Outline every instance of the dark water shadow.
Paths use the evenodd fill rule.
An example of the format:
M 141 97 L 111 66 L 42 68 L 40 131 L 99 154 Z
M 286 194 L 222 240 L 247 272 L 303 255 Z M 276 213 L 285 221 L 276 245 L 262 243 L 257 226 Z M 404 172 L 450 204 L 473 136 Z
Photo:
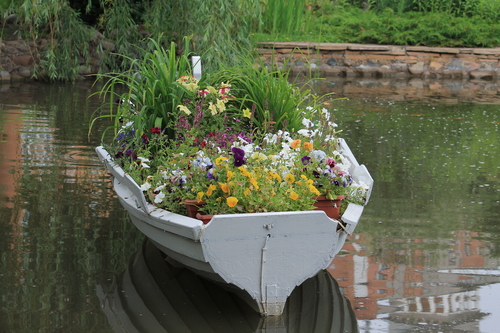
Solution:
M 103 283 L 97 286 L 97 292 L 102 308 L 115 332 L 259 332 L 263 331 L 296 332 L 358 332 L 357 321 L 350 303 L 340 292 L 337 282 L 327 271 L 322 271 L 316 276 L 307 280 L 293 291 L 288 300 L 282 316 L 264 318 L 247 304 L 232 293 L 218 285 L 196 275 L 187 269 L 174 266 L 166 261 L 162 253 L 149 241 L 145 240 L 142 247 L 131 258 L 127 269 L 121 274 L 115 277 L 111 284 Z

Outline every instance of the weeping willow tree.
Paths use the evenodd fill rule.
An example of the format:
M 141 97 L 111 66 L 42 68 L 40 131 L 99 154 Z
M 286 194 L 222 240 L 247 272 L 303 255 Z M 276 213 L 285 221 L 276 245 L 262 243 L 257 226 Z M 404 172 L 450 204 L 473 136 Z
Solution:
M 92 39 L 92 29 L 82 23 L 77 14 L 69 5 L 66 0 L 55 0 L 33 1 L 27 0 L 25 1 L 12 1 L 9 9 L 5 14 L 13 12 L 18 15 L 20 34 L 24 39 L 34 41 L 31 51 L 36 62 L 34 73 L 34 78 L 48 78 L 52 80 L 71 80 L 77 77 L 81 58 L 87 58 Z M 40 43 L 41 39 L 46 39 L 47 43 Z
M 76 7 L 73 0 L 13 0 L 9 9 L 4 15 L 14 13 L 18 15 L 22 37 L 34 41 L 45 39 L 49 42 L 41 47 L 36 47 L 33 51 L 36 60 L 35 77 L 66 81 L 76 79 L 82 59 L 88 59 L 91 52 L 102 51 L 101 70 L 108 72 L 121 71 L 129 66 L 122 61 L 128 57 L 133 59 L 140 58 L 154 47 L 151 43 L 151 39 L 167 46 L 173 41 L 180 45 L 184 37 L 189 36 L 192 42 L 191 50 L 203 56 L 204 70 L 216 69 L 220 63 L 235 65 L 243 54 L 248 54 L 251 47 L 250 40 L 250 27 L 260 15 L 259 0 L 87 0 L 84 10 L 80 1 Z M 87 15 L 91 12 L 98 16 L 92 19 L 95 24 L 89 25 L 80 18 L 81 15 Z M 103 47 L 103 42 L 112 43 L 113 47 Z M 116 56 L 116 53 L 127 57 Z

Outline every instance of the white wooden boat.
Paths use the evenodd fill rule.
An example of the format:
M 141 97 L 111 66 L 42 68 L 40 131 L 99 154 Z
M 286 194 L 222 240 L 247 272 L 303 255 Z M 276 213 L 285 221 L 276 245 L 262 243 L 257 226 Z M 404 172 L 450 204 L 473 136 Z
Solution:
M 103 147 L 97 147 L 96 150 L 101 160 L 113 176 L 113 186 L 121 203 L 128 212 L 135 226 L 142 232 L 163 252 L 170 258 L 202 276 L 231 286 L 238 294 L 264 316 L 276 316 L 282 314 L 287 298 L 297 286 L 326 268 L 343 246 L 347 235 L 346 232 L 337 233 L 338 221 L 331 219 L 322 211 L 308 211 L 215 215 L 208 224 L 204 224 L 199 220 L 167 211 L 156 207 L 147 202 L 139 186 L 124 170 L 113 162 L 111 157 Z M 351 175 L 356 180 L 371 185 L 367 197 L 369 199 L 373 181 L 365 166 L 359 165 L 346 143 L 341 139 L 340 150 L 350 161 L 352 166 Z M 341 218 L 350 234 L 356 228 L 364 207 L 350 203 Z

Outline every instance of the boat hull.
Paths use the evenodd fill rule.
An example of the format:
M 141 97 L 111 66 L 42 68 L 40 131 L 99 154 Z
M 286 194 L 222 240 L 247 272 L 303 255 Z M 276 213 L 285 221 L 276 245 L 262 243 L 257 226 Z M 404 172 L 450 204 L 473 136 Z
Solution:
M 259 312 L 265 316 L 281 315 L 288 297 L 296 287 L 328 266 L 345 242 L 346 232 L 337 233 L 338 221 L 331 219 L 322 211 L 281 212 L 246 214 L 215 215 L 207 225 L 196 219 L 159 209 L 148 203 L 137 184 L 118 166 L 113 163 L 108 153 L 101 146 L 96 149 L 101 159 L 113 176 L 113 186 L 121 203 L 128 212 L 134 225 L 143 233 L 163 252 L 170 258 L 190 269 L 201 276 L 230 285 Z M 343 216 L 348 233 L 355 229 L 364 207 L 350 204 Z

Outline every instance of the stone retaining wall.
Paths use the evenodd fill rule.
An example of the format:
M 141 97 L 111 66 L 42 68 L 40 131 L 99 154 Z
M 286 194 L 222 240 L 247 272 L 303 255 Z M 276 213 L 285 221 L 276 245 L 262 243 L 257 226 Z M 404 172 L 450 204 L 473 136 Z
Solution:
M 36 42 L 27 42 L 23 40 L 0 41 L 0 82 L 4 81 L 13 81 L 28 80 L 32 78 L 37 51 L 42 51 L 48 46 L 48 40 L 41 39 Z M 87 75 L 98 73 L 100 60 L 103 54 L 95 46 L 91 51 L 88 59 L 80 58 L 79 63 L 78 73 L 81 79 Z M 100 34 L 96 33 L 95 40 L 98 40 L 104 50 L 112 50 L 114 44 L 100 40 Z M 95 41 L 93 45 L 97 44 Z
M 404 77 L 443 78 L 482 79 L 492 80 L 500 74 L 500 48 L 448 48 L 440 47 L 373 45 L 341 43 L 276 42 L 260 42 L 257 50 L 264 64 L 269 65 L 274 64 L 282 67 L 286 66 L 291 67 L 292 72 L 320 71 L 325 77 L 335 75 L 349 77 L 355 76 L 364 77 Z
M 282 42 L 263 42 L 258 44 L 257 51 L 264 63 L 268 65 L 274 64 L 282 67 L 289 66 L 293 73 L 307 72 L 311 71 L 318 72 L 323 76 L 364 77 L 404 77 L 483 79 L 489 80 L 496 79 L 500 74 L 500 48 L 436 48 L 421 46 L 401 46 L 334 43 Z M 33 73 L 34 57 L 34 48 L 43 49 L 47 44 L 47 40 L 40 40 L 35 43 L 21 40 L 13 41 L 0 41 L 0 81 L 11 81 L 29 79 Z M 89 59 L 80 59 L 79 75 L 83 76 L 99 72 L 99 64 L 102 54 L 93 51 Z M 112 50 L 112 43 L 101 41 L 104 50 Z

